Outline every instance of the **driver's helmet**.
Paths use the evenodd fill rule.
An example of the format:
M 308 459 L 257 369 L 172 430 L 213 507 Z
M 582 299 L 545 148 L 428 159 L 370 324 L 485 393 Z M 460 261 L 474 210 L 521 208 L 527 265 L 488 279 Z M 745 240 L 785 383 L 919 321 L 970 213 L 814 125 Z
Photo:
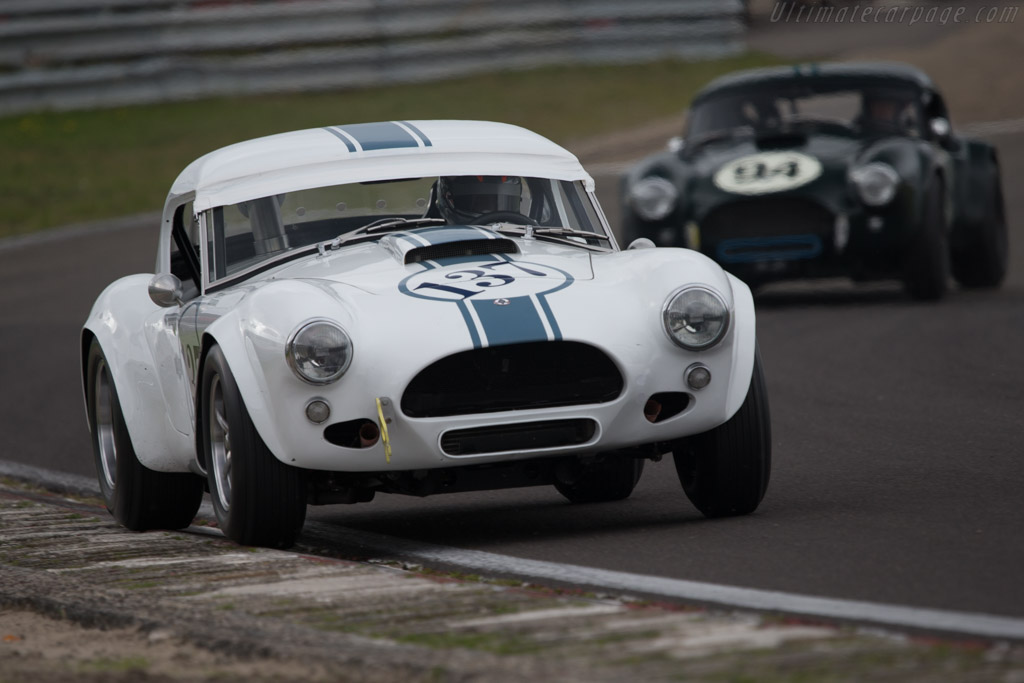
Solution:
M 495 212 L 509 212 L 520 213 L 522 186 L 521 178 L 517 176 L 444 176 L 439 178 L 437 188 L 437 205 L 442 217 L 450 224 L 456 225 L 475 223 L 480 216 Z
M 865 96 L 864 101 L 862 119 L 866 124 L 881 124 L 898 125 L 900 121 L 900 115 L 906 103 L 895 97 L 875 94 Z

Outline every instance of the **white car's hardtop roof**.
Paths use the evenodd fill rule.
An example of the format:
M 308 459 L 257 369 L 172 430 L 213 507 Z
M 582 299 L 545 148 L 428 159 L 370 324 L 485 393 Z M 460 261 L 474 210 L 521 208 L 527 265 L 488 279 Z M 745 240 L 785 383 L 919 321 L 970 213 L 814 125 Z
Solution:
M 340 125 L 283 133 L 234 144 L 204 155 L 185 168 L 172 185 L 165 207 L 165 216 L 183 195 L 194 195 L 194 211 L 199 212 L 210 208 L 303 189 L 356 182 L 449 175 L 510 175 L 584 181 L 590 190 L 594 183 L 573 154 L 544 137 L 520 127 L 507 124 L 478 121 L 434 120 L 430 121 L 397 121 Z

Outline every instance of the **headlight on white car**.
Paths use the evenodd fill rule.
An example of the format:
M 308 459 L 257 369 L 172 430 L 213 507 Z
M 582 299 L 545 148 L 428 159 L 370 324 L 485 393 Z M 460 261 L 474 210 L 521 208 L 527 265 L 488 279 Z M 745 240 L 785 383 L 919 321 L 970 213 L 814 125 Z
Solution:
M 862 202 L 870 207 L 881 207 L 892 201 L 895 196 L 900 180 L 899 175 L 893 167 L 885 163 L 879 162 L 873 162 L 857 168 L 850 172 L 850 177 Z
M 315 320 L 303 324 L 291 336 L 286 346 L 286 356 L 288 364 L 299 378 L 309 383 L 321 385 L 336 381 L 347 371 L 352 359 L 352 342 L 346 332 L 333 322 L 322 320 Z
M 649 221 L 656 221 L 661 220 L 668 216 L 674 208 L 678 196 L 678 192 L 674 184 L 665 178 L 653 176 L 641 179 L 632 186 L 629 193 L 629 202 L 638 215 L 643 219 Z
M 722 340 L 727 332 L 730 318 L 728 308 L 722 298 L 714 292 L 702 287 L 692 286 L 681 289 L 667 299 L 663 312 L 664 328 L 672 341 L 683 348 L 693 351 L 708 349 Z

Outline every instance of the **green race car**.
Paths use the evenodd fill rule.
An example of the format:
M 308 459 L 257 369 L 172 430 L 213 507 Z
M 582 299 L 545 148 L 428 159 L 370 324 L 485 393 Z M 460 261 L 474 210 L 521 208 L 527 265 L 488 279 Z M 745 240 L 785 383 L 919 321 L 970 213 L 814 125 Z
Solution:
M 993 145 L 954 134 L 944 100 L 927 74 L 907 65 L 891 63 L 844 63 L 750 70 L 720 77 L 696 95 L 690 107 L 683 136 L 670 140 L 667 150 L 639 162 L 622 178 L 624 242 L 646 237 L 659 246 L 684 246 L 704 253 L 753 286 L 784 279 L 844 276 L 859 280 L 900 278 L 915 299 L 939 299 L 946 293 L 950 274 L 964 287 L 998 287 L 1007 269 L 1007 233 L 997 154 Z

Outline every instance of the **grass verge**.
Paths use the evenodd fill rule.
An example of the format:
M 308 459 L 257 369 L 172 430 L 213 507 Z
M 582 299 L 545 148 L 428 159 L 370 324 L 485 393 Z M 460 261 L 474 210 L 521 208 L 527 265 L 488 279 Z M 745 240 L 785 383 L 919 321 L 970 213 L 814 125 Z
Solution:
M 707 62 L 663 61 L 639 65 L 548 67 L 529 71 L 487 74 L 446 81 L 340 92 L 263 96 L 128 107 L 103 110 L 28 114 L 0 119 L 0 147 L 7 162 L 0 165 L 0 237 L 31 232 L 55 226 L 159 210 L 172 180 L 194 158 L 224 145 L 282 131 L 364 121 L 443 118 L 496 120 L 522 125 L 563 144 L 636 125 L 681 111 L 696 90 L 715 77 L 733 70 L 776 63 L 774 59 L 757 53 Z

